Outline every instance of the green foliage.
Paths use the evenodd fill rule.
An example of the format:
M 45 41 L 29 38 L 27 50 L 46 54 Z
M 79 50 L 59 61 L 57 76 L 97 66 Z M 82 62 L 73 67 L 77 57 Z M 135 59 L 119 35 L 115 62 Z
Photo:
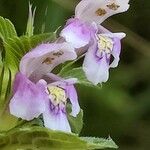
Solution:
M 94 86 L 92 82 L 91 84 L 90 80 L 89 82 L 84 72 L 82 67 L 76 67 L 77 63 L 80 59 L 84 58 L 85 54 L 84 54 L 80 56 L 75 60 L 71 62 L 64 64 L 60 72 L 59 71 L 59 75 L 65 78 L 77 78 L 78 80 L 78 82 L 76 83 L 83 85 L 92 87 L 101 88 L 101 86 L 97 85 L 99 86 Z
M 17 36 L 17 35 L 14 25 L 7 19 L 2 18 L 4 17 L 0 17 L 0 38 L 4 41 L 9 38 L 13 38 L 13 37 Z
M 0 82 L 0 108 L 3 109 L 1 107 L 5 99 L 6 100 L 8 97 L 8 93 L 10 93 L 11 87 L 11 85 L 12 73 L 8 67 L 3 64 L 1 66 Z
M 34 32 L 34 21 L 36 8 L 35 7 L 32 13 L 32 6 L 29 2 L 29 13 L 28 20 L 27 24 L 26 35 L 30 37 L 31 36 L 33 36 Z
M 89 149 L 102 149 L 109 148 L 113 148 L 117 149 L 118 147 L 110 137 L 107 139 L 102 138 L 88 137 L 82 137 L 81 139 L 86 141 L 87 142 L 88 142 L 89 147 L 88 145 Z
M 91 137 L 85 138 L 81 138 L 74 134 L 63 133 L 63 132 L 49 130 L 45 128 L 33 126 L 28 126 L 30 127 L 25 126 L 27 127 L 22 127 L 6 132 L 1 133 L 0 136 L 0 149 L 3 150 L 14 150 L 18 149 L 29 150 L 47 150 L 52 149 L 67 150 L 65 149 L 73 150 L 78 149 L 82 150 L 95 149 L 114 148 L 117 148 L 116 144 L 110 139 L 106 139 L 90 138 Z
M 74 68 L 73 66 L 75 62 L 76 61 L 72 62 L 68 64 L 65 65 L 60 72 L 59 75 L 65 78 L 77 78 L 78 80 L 77 84 L 86 86 L 96 88 L 101 89 L 101 84 L 97 85 L 97 86 L 92 83 L 89 81 L 88 80 L 84 72 L 82 67 Z
M 81 109 L 79 113 L 76 117 L 74 117 L 71 115 L 70 114 L 72 110 L 71 109 L 71 105 L 67 105 L 67 110 L 68 118 L 71 128 L 72 132 L 78 134 L 80 133 L 83 127 L 83 110 Z
M 9 39 L 17 36 L 15 29 L 13 25 L 8 19 L 3 19 L 5 18 L 0 17 L 0 32 L 1 46 L 0 44 L 1 52 L 0 69 L 0 111 L 1 109 L 0 113 L 1 115 L 1 112 L 5 109 L 3 103 L 4 105 L 4 100 L 6 100 L 9 96 L 11 88 L 12 76 L 12 70 L 6 66 L 4 61 L 5 53 L 4 43 Z M 7 103 L 6 101 L 5 104 Z
M 67 77 L 68 78 L 77 78 L 78 80 L 78 84 L 82 84 L 88 86 L 93 86 L 91 82 L 88 81 L 82 68 L 83 67 L 75 68 L 65 67 L 65 69 L 62 69 L 60 73 L 58 74 L 61 76 L 65 78 Z

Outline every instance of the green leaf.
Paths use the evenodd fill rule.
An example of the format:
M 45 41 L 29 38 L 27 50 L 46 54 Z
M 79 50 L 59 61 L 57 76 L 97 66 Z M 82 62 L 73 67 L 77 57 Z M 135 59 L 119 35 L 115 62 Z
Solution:
M 0 71 L 1 69 L 0 74 L 0 113 L 2 109 L 2 108 L 4 109 L 2 106 L 3 106 L 2 104 L 4 103 L 4 99 L 5 100 L 9 97 L 8 93 L 10 93 L 10 90 L 12 78 L 12 74 L 11 70 L 7 67 L 8 66 L 2 65 Z
M 9 38 L 13 38 L 13 37 L 17 36 L 17 34 L 14 26 L 11 22 L 10 20 L 6 19 L 4 19 L 4 18 L 0 16 L 0 38 L 4 41 Z
M 0 59 L 3 59 L 5 55 L 5 53 L 3 43 L 4 41 L 10 38 L 16 37 L 17 35 L 14 25 L 11 23 L 11 21 L 0 16 L 0 52 L 1 58 Z
M 5 49 L 4 44 L 7 40 L 12 38 L 17 37 L 17 33 L 16 33 L 14 25 L 7 19 L 5 19 L 2 17 L 0 17 L 0 46 L 1 54 L 0 71 L 0 113 L 2 110 L 2 105 L 4 100 L 7 99 L 8 99 L 9 95 L 8 93 L 10 93 L 11 89 L 11 84 L 13 71 L 5 65 L 4 61 L 3 63 L 5 56 Z
M 53 149 L 79 149 L 81 146 L 81 149 L 84 148 L 86 142 L 79 139 L 76 135 L 64 133 L 62 132 L 58 132 L 39 127 L 24 127 L 22 128 L 16 129 L 9 132 L 5 134 L 4 133 L 1 135 L 0 142 L 1 143 L 0 146 L 1 150 L 6 150 L 23 149 L 39 150 L 47 150 L 52 148 Z
M 9 66 L 14 67 L 15 65 L 15 68 L 18 68 L 19 64 L 20 61 L 23 56 L 30 50 L 40 44 L 45 42 L 49 42 L 54 40 L 56 36 L 55 33 L 44 33 L 46 34 L 35 35 L 30 37 L 26 36 L 17 37 L 9 39 L 4 43 L 5 53 L 5 61 L 8 67 Z
M 0 131 L 6 130 L 11 128 L 15 126 L 17 120 L 18 119 L 14 117 L 10 115 L 10 114 L 7 107 L 9 102 L 11 92 L 12 80 L 12 76 L 14 76 L 13 70 L 11 71 L 8 67 L 3 64 L 2 66 L 1 64 L 0 73 Z
M 0 117 L 0 132 L 9 130 L 10 129 L 16 126 L 17 122 L 18 122 L 18 118 L 15 117 L 9 114 L 11 113 L 7 110 L 3 111 L 3 112 Z
M 78 57 L 78 58 L 73 61 L 70 61 L 68 64 L 68 62 L 63 64 L 62 68 L 59 73 L 59 74 L 63 74 L 69 70 L 73 69 L 73 66 L 81 59 L 86 55 L 84 54 Z
M 29 12 L 27 26 L 26 31 L 26 35 L 30 37 L 31 36 L 33 36 L 34 32 L 34 25 L 35 13 L 36 9 L 35 7 L 32 13 L 32 6 L 29 2 Z
M 27 150 L 47 150 L 51 149 L 62 150 L 67 150 L 65 149 L 73 150 L 78 149 L 83 150 L 96 149 L 113 148 L 117 148 L 117 147 L 113 141 L 109 139 L 108 140 L 104 139 L 90 138 L 81 138 L 74 134 L 70 134 L 62 132 L 49 130 L 45 128 L 41 127 L 34 126 L 32 127 L 27 127 L 17 128 L 12 130 L 8 132 L 4 132 L 0 133 L 0 149 L 3 150 L 15 150 L 20 149 Z
M 110 137 L 107 139 L 102 138 L 88 137 L 83 137 L 80 139 L 86 140 L 84 141 L 88 142 L 88 145 L 89 149 L 100 149 L 113 148 L 117 149 L 118 147 L 115 143 Z
M 7 67 L 4 61 L 5 57 L 5 51 L 4 44 L 7 40 L 12 38 L 17 37 L 17 33 L 16 33 L 14 25 L 7 19 L 5 19 L 2 17 L 0 17 L 0 131 L 2 130 L 6 130 L 10 128 L 15 126 L 16 118 L 11 116 L 7 108 L 6 110 L 7 103 L 8 105 L 8 100 L 11 93 L 12 78 L 14 69 L 9 69 L 11 68 Z
M 78 80 L 78 84 L 82 84 L 88 86 L 95 86 L 89 81 L 88 81 L 82 68 L 83 67 L 78 67 L 80 68 L 74 68 L 67 70 L 65 68 L 65 71 L 60 72 L 59 75 L 65 78 L 77 78 Z
M 69 123 L 71 127 L 72 132 L 78 134 L 80 133 L 83 127 L 83 110 L 81 109 L 79 113 L 76 117 L 74 117 L 71 115 L 70 114 L 72 110 L 71 109 L 71 105 L 67 105 L 67 111 Z

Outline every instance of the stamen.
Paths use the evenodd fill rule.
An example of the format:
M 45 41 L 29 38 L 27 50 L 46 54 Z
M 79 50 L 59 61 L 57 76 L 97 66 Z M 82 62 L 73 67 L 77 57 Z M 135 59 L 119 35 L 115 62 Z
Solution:
M 111 38 L 105 36 L 99 35 L 97 35 L 98 44 L 98 48 L 100 52 L 104 52 L 103 51 L 109 54 L 109 52 L 110 54 L 113 49 L 113 42 Z
M 49 65 L 53 63 L 51 62 L 55 59 L 53 58 L 51 58 L 49 57 L 45 59 L 42 63 L 42 64 L 46 64 Z
M 105 5 L 110 9 L 116 11 L 120 6 L 114 3 L 108 5 Z
M 59 87 L 55 86 L 51 86 L 47 88 L 49 89 L 48 90 L 50 97 L 51 102 L 56 106 L 56 105 L 60 104 L 60 103 L 65 105 L 66 103 L 66 98 L 67 100 L 65 90 Z
M 103 16 L 107 13 L 105 9 L 100 8 L 95 12 L 97 16 Z

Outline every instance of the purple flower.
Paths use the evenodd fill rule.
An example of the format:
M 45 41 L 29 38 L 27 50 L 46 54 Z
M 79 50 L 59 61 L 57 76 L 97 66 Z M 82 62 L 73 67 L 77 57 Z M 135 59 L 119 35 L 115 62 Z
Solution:
M 56 44 L 52 44 L 44 44 L 40 45 L 25 55 L 22 59 L 20 63 L 20 70 L 21 72 L 17 74 L 14 82 L 13 91 L 13 96 L 11 100 L 9 105 L 10 109 L 10 113 L 15 116 L 29 121 L 33 119 L 38 117 L 42 114 L 43 115 L 44 125 L 48 128 L 55 130 L 59 130 L 67 132 L 72 132 L 67 118 L 66 106 L 69 100 L 72 105 L 72 111 L 71 115 L 76 117 L 80 110 L 77 94 L 74 85 L 78 81 L 74 78 L 65 80 L 53 74 L 49 73 L 55 67 L 60 64 L 68 60 L 74 60 L 77 56 L 75 52 L 73 47 L 66 43 Z
M 99 83 L 105 82 L 108 80 L 109 76 L 109 68 L 113 68 L 117 67 L 120 59 L 121 46 L 121 42 L 119 41 L 126 35 L 123 33 L 110 33 L 98 34 L 98 32 L 95 36 L 97 37 L 95 38 L 93 38 L 93 43 L 89 48 L 85 56 L 85 58 L 83 64 L 83 69 L 86 75 L 88 80 L 92 82 L 92 83 L 96 85 Z
M 49 96 L 49 100 L 47 102 L 46 109 L 44 113 L 43 112 L 43 117 L 45 126 L 51 129 L 55 130 L 59 130 L 64 131 L 71 132 L 70 126 L 68 121 L 67 118 L 66 106 L 68 99 L 72 105 L 72 110 L 71 115 L 75 117 L 76 117 L 79 112 L 80 112 L 80 108 L 78 102 L 78 98 L 76 90 L 73 84 L 74 84 L 78 81 L 75 79 L 74 78 L 65 80 L 59 79 L 54 75 L 53 74 L 49 74 L 46 76 L 52 79 L 53 77 L 54 82 L 48 84 L 47 87 L 47 91 L 46 91 Z
M 85 52 L 85 48 L 86 50 L 86 55 L 83 64 L 83 69 L 87 77 L 87 79 L 96 85 L 99 83 L 105 82 L 108 80 L 109 74 L 109 68 L 113 68 L 118 66 L 119 59 L 121 48 L 121 39 L 125 37 L 125 33 L 112 33 L 100 25 L 99 24 L 101 23 L 107 18 L 112 15 L 126 11 L 129 7 L 129 3 L 128 5 L 129 0 L 94 0 L 96 1 L 90 0 L 82 0 L 77 6 L 75 12 L 75 18 L 68 21 L 65 27 L 60 34 L 60 36 L 64 38 L 65 40 L 73 45 L 77 52 L 77 54 L 79 50 Z M 111 58 L 113 58 L 113 60 L 111 63 Z
M 70 79 L 64 80 L 60 78 L 53 74 L 47 74 L 42 77 L 43 79 L 40 80 L 36 83 L 34 83 L 27 78 L 26 76 L 19 72 L 16 76 L 14 84 L 14 95 L 11 100 L 9 105 L 10 109 L 10 113 L 15 116 L 29 121 L 40 116 L 42 113 L 44 122 L 45 127 L 46 127 L 53 130 L 59 130 L 67 132 L 71 132 L 71 129 L 68 121 L 67 118 L 66 106 L 69 100 L 72 105 L 72 110 L 71 115 L 75 117 L 76 117 L 80 110 L 79 104 L 78 103 L 78 99 L 76 91 L 74 85 L 76 83 L 76 79 Z

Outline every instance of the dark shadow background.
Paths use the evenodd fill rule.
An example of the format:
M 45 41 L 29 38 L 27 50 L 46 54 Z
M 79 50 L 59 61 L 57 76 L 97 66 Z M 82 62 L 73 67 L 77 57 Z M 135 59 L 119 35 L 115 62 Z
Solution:
M 123 47 L 120 65 L 117 69 L 111 70 L 110 80 L 107 83 L 103 84 L 103 88 L 99 90 L 83 86 L 78 86 L 78 90 L 80 94 L 80 103 L 85 112 L 84 119 L 84 127 L 81 134 L 89 136 L 107 137 L 110 135 L 116 142 L 119 146 L 121 150 L 149 150 L 150 144 L 150 42 L 149 44 L 150 36 L 150 1 L 146 0 L 131 0 L 130 2 L 131 6 L 129 11 L 123 14 L 119 14 L 108 19 L 102 25 L 115 32 L 120 31 L 127 33 L 127 37 L 123 42 Z M 37 33 L 41 32 L 41 27 L 44 21 L 46 25 L 45 32 L 55 31 L 60 26 L 64 24 L 67 19 L 74 14 L 74 8 L 78 0 L 31 0 L 30 2 L 37 7 L 35 23 L 35 32 Z M 9 19 L 13 22 L 19 35 L 26 32 L 25 31 L 28 14 L 28 0 L 0 0 L 0 15 Z M 44 15 L 47 8 L 47 16 Z

